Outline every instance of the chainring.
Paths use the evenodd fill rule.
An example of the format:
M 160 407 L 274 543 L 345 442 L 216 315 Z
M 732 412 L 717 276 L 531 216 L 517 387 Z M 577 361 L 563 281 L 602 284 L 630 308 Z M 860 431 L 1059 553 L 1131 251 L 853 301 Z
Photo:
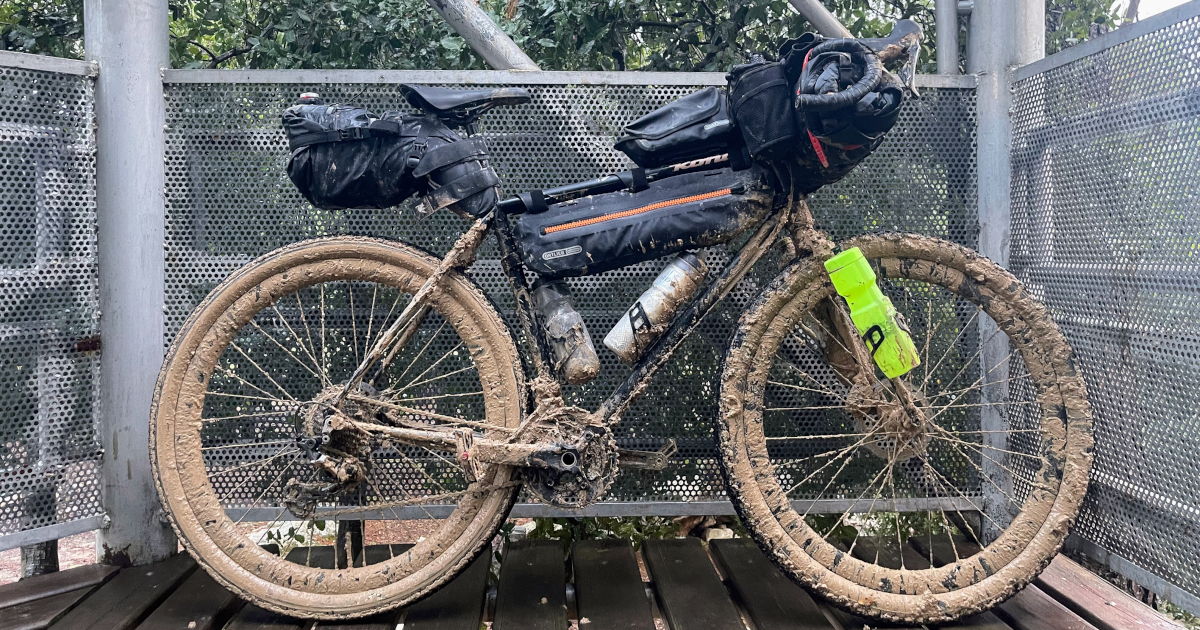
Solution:
M 618 474 L 616 442 L 610 430 L 605 426 L 589 423 L 590 413 L 578 407 L 560 407 L 545 410 L 546 418 L 536 419 L 522 441 L 540 444 L 546 447 L 531 459 L 530 464 L 522 470 L 525 487 L 539 500 L 552 506 L 570 509 L 580 508 L 594 503 L 604 496 Z

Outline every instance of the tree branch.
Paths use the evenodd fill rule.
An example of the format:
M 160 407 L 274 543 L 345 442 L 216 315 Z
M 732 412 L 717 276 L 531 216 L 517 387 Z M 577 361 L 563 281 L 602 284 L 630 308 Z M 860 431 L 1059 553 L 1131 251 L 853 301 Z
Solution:
M 187 43 L 195 46 L 200 49 L 212 59 L 216 56 L 211 50 L 199 42 L 194 40 L 187 40 Z
M 691 19 L 673 23 L 674 22 L 656 21 L 639 21 L 635 23 L 636 26 L 643 27 L 672 28 L 677 30 L 688 24 L 700 23 L 700 21 L 695 19 Z
M 216 69 L 220 64 L 233 58 L 245 54 L 254 50 L 254 45 L 247 43 L 244 45 L 224 52 L 219 55 L 214 56 L 209 52 L 211 60 L 208 66 L 211 69 Z M 260 32 L 259 39 L 265 38 L 273 33 L 275 27 L 272 23 Z

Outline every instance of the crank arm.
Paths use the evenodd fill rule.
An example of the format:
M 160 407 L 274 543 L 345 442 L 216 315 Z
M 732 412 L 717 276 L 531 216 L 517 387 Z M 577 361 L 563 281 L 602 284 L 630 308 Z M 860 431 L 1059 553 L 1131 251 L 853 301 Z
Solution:
M 552 444 L 521 444 L 476 437 L 470 429 L 418 429 L 361 422 L 345 419 L 343 423 L 365 433 L 385 437 L 408 445 L 451 454 L 471 481 L 478 479 L 485 464 L 493 464 L 518 467 L 548 468 L 569 472 L 578 468 L 579 458 L 578 450 L 571 446 Z
M 623 469 L 632 469 L 660 471 L 666 468 L 669 458 L 677 452 L 677 445 L 673 439 L 669 439 L 658 450 L 650 451 L 618 448 L 618 465 Z

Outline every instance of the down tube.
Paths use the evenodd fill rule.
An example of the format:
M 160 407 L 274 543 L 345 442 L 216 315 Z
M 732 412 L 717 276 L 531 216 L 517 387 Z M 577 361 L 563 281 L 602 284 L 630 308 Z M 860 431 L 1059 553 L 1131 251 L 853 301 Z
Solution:
M 658 370 L 662 367 L 702 320 L 733 288 L 768 250 L 778 237 L 788 218 L 787 210 L 774 213 L 765 221 L 714 281 L 709 284 L 700 295 L 692 301 L 682 315 L 677 316 L 666 333 L 656 341 L 642 358 L 636 363 L 632 372 L 598 409 L 596 415 L 604 424 L 613 425 L 620 422 L 622 416 L 644 390 Z

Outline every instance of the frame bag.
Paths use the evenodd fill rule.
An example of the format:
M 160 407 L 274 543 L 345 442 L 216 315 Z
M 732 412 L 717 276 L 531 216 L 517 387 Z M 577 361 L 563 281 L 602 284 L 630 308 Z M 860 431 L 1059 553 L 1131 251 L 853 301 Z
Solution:
M 654 182 L 638 192 L 627 190 L 591 196 L 549 206 L 544 212 L 520 214 L 515 231 L 525 265 L 542 276 L 553 278 L 594 274 L 688 250 L 728 242 L 760 221 L 772 206 L 773 186 L 764 170 L 753 167 L 738 171 L 724 169 L 686 173 Z
M 431 211 L 448 207 L 457 212 L 479 217 L 496 204 L 499 179 L 491 168 L 486 166 L 487 148 L 483 138 L 462 139 L 436 118 L 389 112 L 377 117 L 365 109 L 346 105 L 314 104 L 310 102 L 288 108 L 283 115 L 283 125 L 288 137 L 291 153 L 287 168 L 288 176 L 304 197 L 316 207 L 331 210 L 346 208 L 388 208 L 399 204 L 416 193 L 424 193 L 427 208 Z
M 624 129 L 623 136 L 616 141 L 615 148 L 623 152 L 641 167 L 652 168 L 670 165 L 729 152 L 736 137 L 735 127 L 729 111 L 728 98 L 725 92 L 715 87 L 708 87 L 676 100 L 632 122 Z

